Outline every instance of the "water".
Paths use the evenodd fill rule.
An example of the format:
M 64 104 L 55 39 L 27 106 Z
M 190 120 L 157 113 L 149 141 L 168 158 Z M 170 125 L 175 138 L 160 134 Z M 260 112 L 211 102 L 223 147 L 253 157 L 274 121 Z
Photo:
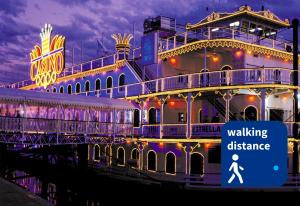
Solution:
M 21 158 L 9 158 L 6 162 L 5 168 L 2 167 L 1 173 L 4 178 L 37 195 L 48 201 L 50 203 L 60 206 L 92 206 L 124 204 L 131 204 L 138 199 L 155 204 L 158 200 L 152 197 L 163 195 L 164 196 L 173 196 L 177 190 L 173 188 L 165 188 L 155 185 L 146 185 L 135 182 L 113 179 L 107 176 L 97 174 L 93 171 L 82 171 L 76 168 L 64 167 L 62 168 L 50 166 L 46 166 L 40 161 Z

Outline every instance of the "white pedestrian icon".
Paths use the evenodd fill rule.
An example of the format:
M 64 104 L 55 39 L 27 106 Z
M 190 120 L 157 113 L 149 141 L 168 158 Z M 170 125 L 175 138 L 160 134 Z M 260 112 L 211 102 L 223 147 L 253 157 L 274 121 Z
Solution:
M 232 175 L 228 181 L 228 185 L 229 183 L 230 185 L 235 178 L 237 176 L 239 180 L 240 184 L 243 184 L 243 179 L 239 171 L 239 170 L 243 171 L 244 169 L 243 167 L 239 166 L 239 163 L 238 165 L 237 161 L 239 158 L 240 157 L 236 154 L 233 154 L 232 157 L 233 162 L 232 163 L 229 169 L 229 171 L 232 171 L 233 169 L 233 173 Z

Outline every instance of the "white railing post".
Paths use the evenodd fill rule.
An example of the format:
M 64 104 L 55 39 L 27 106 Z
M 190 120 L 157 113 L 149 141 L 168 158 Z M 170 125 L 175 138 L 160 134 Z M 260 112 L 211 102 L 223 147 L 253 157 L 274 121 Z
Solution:
M 93 66 L 93 61 L 91 61 L 90 64 L 90 70 L 94 69 L 93 68 L 92 64 Z
M 166 50 L 169 50 L 169 38 L 167 38 L 166 41 Z
M 82 72 L 83 71 L 82 64 L 80 66 L 80 71 Z
M 105 66 L 104 65 L 104 58 L 101 58 L 101 67 Z
M 156 90 L 154 91 L 158 92 L 158 87 L 159 83 L 158 85 L 158 79 L 156 79 Z
M 190 73 L 188 76 L 188 88 L 192 88 L 192 75 Z
M 235 31 L 236 30 L 232 29 L 232 39 L 235 39 Z
M 173 42 L 174 40 L 173 44 L 173 48 L 176 48 L 176 36 L 175 34 L 174 38 Z
M 142 82 L 142 94 L 145 94 L 145 82 Z
M 209 26 L 208 28 L 208 38 L 210 41 L 211 37 L 211 31 Z
M 125 87 L 125 97 L 127 97 L 127 93 L 128 89 L 127 88 L 127 84 Z
M 164 79 L 161 79 L 161 91 L 164 91 Z
M 187 34 L 188 36 L 187 32 L 187 30 L 184 34 L 184 45 L 187 44 Z

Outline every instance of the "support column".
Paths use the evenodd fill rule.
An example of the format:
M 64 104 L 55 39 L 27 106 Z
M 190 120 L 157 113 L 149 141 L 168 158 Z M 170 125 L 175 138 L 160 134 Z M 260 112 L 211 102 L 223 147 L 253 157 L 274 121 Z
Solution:
M 190 159 L 191 153 L 190 155 L 191 151 L 191 147 L 190 143 L 187 143 L 185 150 L 186 154 L 186 166 L 185 173 L 186 175 L 190 175 Z
M 266 89 L 261 89 L 261 108 L 260 119 L 261 121 L 265 121 L 266 119 L 266 115 L 265 117 L 266 111 L 265 112 L 266 107 L 265 103 L 266 101 Z
M 138 143 L 139 147 L 139 169 L 142 170 L 143 170 L 143 143 L 141 142 Z
M 141 134 L 143 137 L 144 133 L 144 126 L 143 128 L 144 122 L 144 100 L 141 100 L 140 104 L 141 112 L 141 119 L 140 124 L 141 128 L 140 132 L 141 130 Z
M 187 138 L 191 138 L 191 121 L 192 117 L 191 119 L 192 113 L 192 93 L 188 93 L 187 100 Z
M 164 118 L 163 119 L 164 113 L 164 104 L 165 102 L 163 98 L 162 100 L 160 100 L 161 105 L 160 106 L 160 138 L 163 138 L 163 126 L 164 122 L 163 124 Z
M 295 142 L 294 140 L 293 157 L 293 175 L 297 175 L 299 172 L 299 151 L 298 142 L 299 138 L 298 127 L 299 118 L 298 99 L 298 88 L 294 88 L 294 112 L 295 120 L 293 126 L 293 136 L 296 140 Z M 299 20 L 297 19 L 293 19 L 292 23 L 293 27 L 293 75 L 293 82 L 294 86 L 298 87 L 299 86 L 298 81 L 298 73 L 299 75 L 298 68 L 298 61 L 299 63 L 298 56 L 298 34 Z
M 226 90 L 225 99 L 225 122 L 228 122 L 230 119 L 230 103 L 229 105 L 230 99 L 230 91 L 228 90 Z

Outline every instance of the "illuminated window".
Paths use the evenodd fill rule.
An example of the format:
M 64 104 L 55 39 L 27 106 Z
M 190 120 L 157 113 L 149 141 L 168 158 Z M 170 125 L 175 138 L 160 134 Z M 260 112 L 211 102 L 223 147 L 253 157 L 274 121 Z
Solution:
M 99 161 L 100 159 L 100 146 L 99 145 L 95 145 L 94 148 L 94 159 L 95 161 Z
M 72 86 L 70 85 L 69 84 L 67 90 L 68 94 L 72 94 Z
M 81 91 L 81 87 L 80 83 L 77 83 L 76 86 L 76 92 L 78 95 Z
M 180 123 L 184 123 L 185 121 L 185 114 L 181 112 L 179 113 L 178 114 L 178 122 Z
M 123 147 L 119 147 L 117 151 L 117 164 L 120 166 L 124 166 L 125 164 L 125 151 Z
M 87 81 L 85 83 L 85 92 L 89 92 L 90 90 L 90 83 L 91 82 Z
M 119 77 L 119 91 L 124 91 L 125 89 L 124 90 L 125 80 L 125 75 L 123 74 L 122 73 Z
M 156 171 L 156 153 L 153 151 L 149 151 L 147 157 L 147 170 L 152 171 Z
M 112 79 L 112 77 L 108 77 L 106 81 L 106 83 L 107 93 L 111 93 L 111 89 L 113 84 Z
M 60 93 L 64 93 L 64 89 L 63 86 L 61 86 L 59 91 Z
M 99 91 L 101 88 L 101 83 L 100 79 L 97 79 L 95 82 L 95 90 Z
M 167 152 L 166 159 L 166 164 L 165 162 L 166 166 L 165 164 L 166 173 L 171 174 L 175 174 L 176 172 L 176 159 L 175 155 L 171 152 L 169 152 L 168 154 Z

